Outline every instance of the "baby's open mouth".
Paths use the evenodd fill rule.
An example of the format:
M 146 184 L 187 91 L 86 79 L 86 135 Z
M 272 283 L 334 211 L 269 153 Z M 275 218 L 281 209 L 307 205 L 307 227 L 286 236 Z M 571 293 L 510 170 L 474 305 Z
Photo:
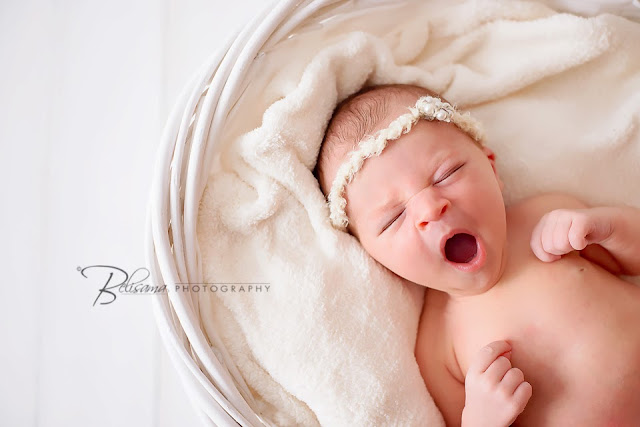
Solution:
M 465 233 L 458 233 L 447 240 L 445 244 L 445 255 L 448 260 L 455 263 L 468 263 L 474 259 L 478 250 L 475 236 Z

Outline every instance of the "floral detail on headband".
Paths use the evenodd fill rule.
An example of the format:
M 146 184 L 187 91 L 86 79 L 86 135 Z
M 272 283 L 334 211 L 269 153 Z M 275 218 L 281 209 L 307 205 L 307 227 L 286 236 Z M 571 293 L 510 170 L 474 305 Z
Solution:
M 409 113 L 402 115 L 390 123 L 388 127 L 379 131 L 360 142 L 358 148 L 349 154 L 347 160 L 339 167 L 328 197 L 328 201 L 330 212 L 330 221 L 336 229 L 345 231 L 348 225 L 348 219 L 346 213 L 346 200 L 344 196 L 344 191 L 347 185 L 361 168 L 366 159 L 373 156 L 379 156 L 389 141 L 397 139 L 402 135 L 407 133 L 419 119 L 434 120 L 452 123 L 470 136 L 478 143 L 482 144 L 483 134 L 482 125 L 468 114 L 461 114 L 450 104 L 437 97 L 425 96 L 419 98 L 414 107 L 409 107 Z

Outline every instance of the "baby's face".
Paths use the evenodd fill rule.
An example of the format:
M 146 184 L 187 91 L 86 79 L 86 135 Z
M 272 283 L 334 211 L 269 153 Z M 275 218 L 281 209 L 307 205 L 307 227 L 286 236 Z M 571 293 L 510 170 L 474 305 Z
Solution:
M 450 123 L 419 120 L 408 133 L 389 143 L 380 156 L 367 159 L 345 191 L 350 229 L 371 256 L 394 273 L 412 282 L 459 296 L 472 295 L 484 292 L 497 282 L 504 269 L 506 237 L 506 218 L 501 182 L 495 168 L 494 155 L 489 149 L 480 147 L 466 134 Z

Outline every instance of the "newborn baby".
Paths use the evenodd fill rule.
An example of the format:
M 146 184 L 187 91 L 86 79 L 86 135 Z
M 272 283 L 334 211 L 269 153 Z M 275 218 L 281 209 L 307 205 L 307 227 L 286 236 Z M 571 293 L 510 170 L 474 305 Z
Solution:
M 618 276 L 640 274 L 640 210 L 632 207 L 590 207 L 570 195 L 546 194 L 525 199 L 505 207 L 494 153 L 483 144 L 480 124 L 424 88 L 405 85 L 387 85 L 368 88 L 342 102 L 334 113 L 323 142 L 315 172 L 324 195 L 328 195 L 332 225 L 353 235 L 374 259 L 401 278 L 426 288 L 415 351 L 422 377 L 448 425 L 527 426 L 637 426 L 640 419 L 640 288 Z

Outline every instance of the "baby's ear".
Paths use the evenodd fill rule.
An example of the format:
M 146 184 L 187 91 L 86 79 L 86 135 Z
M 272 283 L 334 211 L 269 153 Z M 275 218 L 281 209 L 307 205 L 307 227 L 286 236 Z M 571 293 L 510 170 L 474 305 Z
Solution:
M 482 146 L 482 150 L 489 160 L 501 190 L 502 191 L 504 187 L 504 185 L 499 175 L 496 165 L 495 161 L 496 157 L 495 153 L 489 148 L 486 146 Z
M 493 165 L 495 161 L 495 154 L 491 149 L 486 146 L 482 145 L 481 149 L 486 156 L 488 157 L 492 164 Z

